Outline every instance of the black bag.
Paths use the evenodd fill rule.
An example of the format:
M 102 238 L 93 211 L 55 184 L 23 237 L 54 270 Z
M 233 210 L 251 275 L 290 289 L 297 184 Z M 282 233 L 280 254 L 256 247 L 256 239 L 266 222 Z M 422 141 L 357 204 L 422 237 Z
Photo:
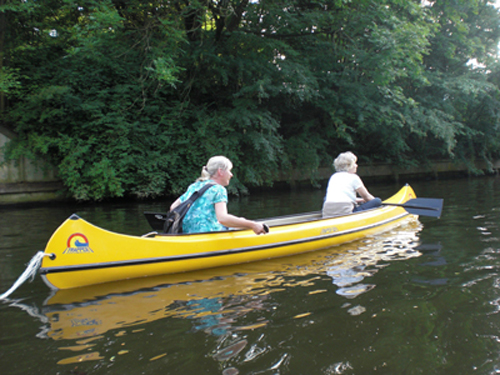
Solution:
M 173 234 L 182 233 L 182 223 L 183 219 L 189 210 L 192 204 L 200 197 L 211 187 L 215 185 L 211 183 L 206 183 L 201 189 L 196 191 L 185 201 L 172 210 L 167 213 L 144 212 L 146 218 L 153 229 L 168 234 Z

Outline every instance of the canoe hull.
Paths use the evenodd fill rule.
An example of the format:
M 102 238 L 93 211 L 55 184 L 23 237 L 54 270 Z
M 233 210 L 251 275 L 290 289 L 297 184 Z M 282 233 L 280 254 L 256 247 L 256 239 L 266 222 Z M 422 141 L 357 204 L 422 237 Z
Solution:
M 44 252 L 55 256 L 44 258 L 40 271 L 45 282 L 53 289 L 67 289 L 120 280 L 205 269 L 286 256 L 317 250 L 356 240 L 394 227 L 410 216 L 403 208 L 394 206 L 385 206 L 377 209 L 340 217 L 308 221 L 286 224 L 286 220 L 270 220 L 271 233 L 259 236 L 248 230 L 227 231 L 211 233 L 168 236 L 140 237 L 115 233 L 99 228 L 73 214 L 54 232 Z M 385 202 L 402 203 L 416 197 L 410 186 L 406 186 Z

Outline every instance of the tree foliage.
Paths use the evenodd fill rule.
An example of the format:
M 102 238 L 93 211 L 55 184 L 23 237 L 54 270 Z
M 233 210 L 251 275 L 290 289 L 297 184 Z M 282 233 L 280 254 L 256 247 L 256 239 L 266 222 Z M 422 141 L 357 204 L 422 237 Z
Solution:
M 198 174 L 202 166 L 211 155 L 224 154 L 234 162 L 236 179 L 232 192 L 243 191 L 249 186 L 270 185 L 277 173 L 298 169 L 313 173 L 318 167 L 328 165 L 337 153 L 351 148 L 363 161 L 382 161 L 403 165 L 423 163 L 433 158 L 450 157 L 465 160 L 480 158 L 491 160 L 499 156 L 498 90 L 500 73 L 496 55 L 500 33 L 498 11 L 486 0 L 447 0 L 421 3 L 415 0 L 309 0 L 217 0 L 151 0 L 65 0 L 27 1 L 2 0 L 0 7 L 0 44 L 1 50 L 0 93 L 6 100 L 1 120 L 19 134 L 6 152 L 12 159 L 22 155 L 45 158 L 55 164 L 72 197 L 83 201 L 130 195 L 144 197 L 181 193 Z

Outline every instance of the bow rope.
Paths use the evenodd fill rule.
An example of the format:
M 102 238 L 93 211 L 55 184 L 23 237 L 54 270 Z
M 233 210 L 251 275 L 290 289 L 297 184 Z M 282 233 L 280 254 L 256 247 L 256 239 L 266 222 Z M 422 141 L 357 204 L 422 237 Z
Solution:
M 11 288 L 0 296 L 0 300 L 4 300 L 18 288 L 22 284 L 29 278 L 31 277 L 31 281 L 33 280 L 37 272 L 41 265 L 44 256 L 51 256 L 51 254 L 47 254 L 42 251 L 38 251 L 35 255 L 30 261 L 26 269 L 12 286 Z

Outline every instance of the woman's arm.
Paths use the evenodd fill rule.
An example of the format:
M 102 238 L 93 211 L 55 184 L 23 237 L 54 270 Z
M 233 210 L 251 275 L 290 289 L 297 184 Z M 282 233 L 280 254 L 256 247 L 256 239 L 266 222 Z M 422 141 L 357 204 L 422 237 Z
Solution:
M 232 215 L 227 212 L 227 206 L 226 202 L 219 202 L 215 204 L 215 210 L 218 222 L 226 227 L 237 228 L 242 228 L 251 229 L 257 234 L 265 234 L 266 232 L 263 225 L 254 221 L 248 220 L 244 218 Z
M 375 198 L 374 197 L 374 196 L 368 192 L 367 188 L 363 186 L 357 189 L 356 188 L 356 192 L 363 200 L 363 202 L 367 202 Z
M 181 202 L 179 197 L 177 200 L 172 203 L 170 207 L 170 211 L 171 211 L 177 207 Z

